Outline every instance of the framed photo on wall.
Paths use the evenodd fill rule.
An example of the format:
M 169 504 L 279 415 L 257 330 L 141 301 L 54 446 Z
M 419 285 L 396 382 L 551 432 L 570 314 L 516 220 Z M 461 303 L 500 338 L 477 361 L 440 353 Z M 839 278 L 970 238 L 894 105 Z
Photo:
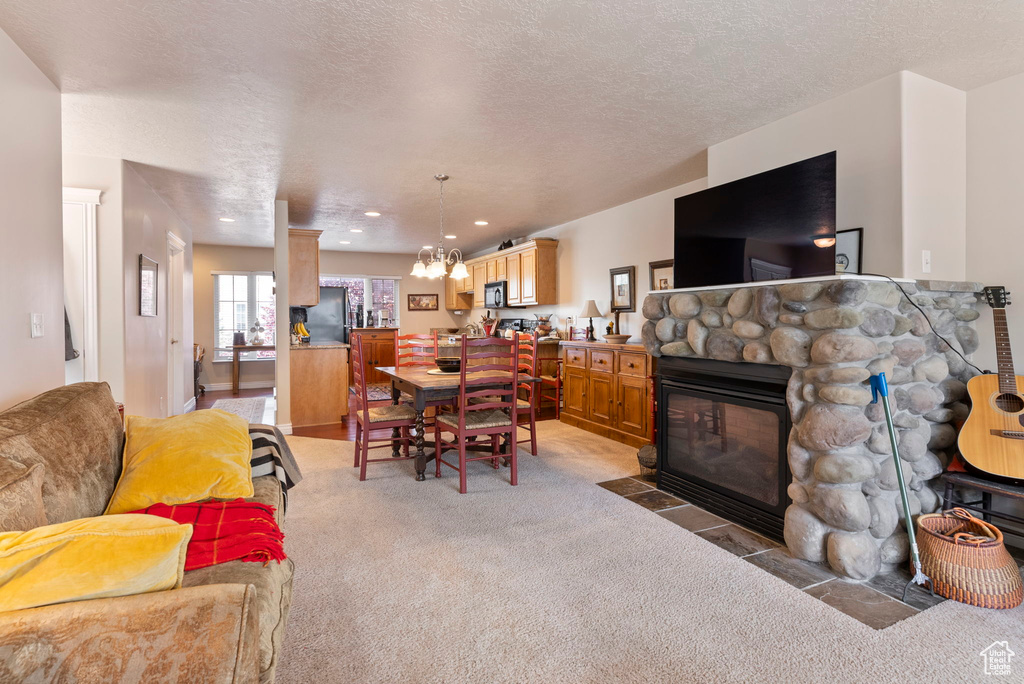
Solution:
M 856 228 L 836 232 L 835 256 L 837 273 L 845 273 L 858 274 L 862 273 L 863 232 L 863 228 Z
M 140 253 L 139 260 L 139 316 L 154 317 L 158 315 L 158 263 Z
M 610 311 L 627 312 L 635 311 L 635 265 L 610 269 L 611 286 Z
M 664 260 L 654 261 L 649 263 L 649 288 L 651 291 L 672 289 L 674 285 L 674 259 L 668 259 Z
M 437 311 L 439 308 L 439 294 L 408 294 L 408 311 Z

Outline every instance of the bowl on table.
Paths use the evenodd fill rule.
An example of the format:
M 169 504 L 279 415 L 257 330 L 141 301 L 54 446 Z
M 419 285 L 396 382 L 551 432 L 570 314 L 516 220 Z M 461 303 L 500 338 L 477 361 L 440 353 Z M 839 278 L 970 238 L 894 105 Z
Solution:
M 454 373 L 460 371 L 461 363 L 461 357 L 435 357 L 435 363 L 439 370 L 443 372 Z

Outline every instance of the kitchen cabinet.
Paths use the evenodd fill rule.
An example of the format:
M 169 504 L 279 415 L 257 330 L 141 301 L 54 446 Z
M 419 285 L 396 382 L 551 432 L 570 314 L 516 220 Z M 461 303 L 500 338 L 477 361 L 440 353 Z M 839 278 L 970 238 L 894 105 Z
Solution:
M 340 423 L 349 410 L 349 350 L 346 345 L 331 346 L 297 345 L 291 347 L 290 359 L 291 419 L 293 427 L 299 427 Z
M 489 254 L 466 260 L 466 265 L 472 277 L 465 291 L 473 291 L 473 306 L 482 308 L 484 304 L 483 285 L 488 282 L 507 281 L 508 296 L 507 301 L 510 306 L 543 305 L 557 304 L 556 293 L 557 269 L 557 240 L 545 238 L 529 240 L 497 253 Z
M 639 345 L 615 345 L 602 342 L 574 342 L 563 342 L 563 360 L 564 364 L 562 421 L 588 431 L 637 447 L 649 443 L 651 426 L 650 405 L 652 391 L 649 376 L 653 375 L 655 360 Z
M 289 257 L 288 298 L 290 306 L 312 306 L 318 304 L 320 299 L 319 280 L 320 275 L 319 260 L 319 239 L 322 231 L 302 229 L 289 229 Z
M 507 301 L 509 305 L 518 305 L 522 303 L 520 275 L 521 254 L 517 253 L 506 256 L 507 280 Z
M 358 335 L 362 340 L 363 361 L 366 367 L 364 376 L 368 384 L 390 383 L 390 377 L 375 369 L 379 367 L 389 367 L 394 366 L 396 361 L 395 338 L 396 328 L 357 328 L 352 331 L 353 338 Z M 350 382 L 354 384 L 354 376 L 350 368 Z M 352 344 L 356 344 L 354 338 Z
M 483 308 L 485 304 L 485 290 L 484 285 L 486 281 L 486 262 L 479 262 L 472 265 L 472 270 L 473 282 L 474 286 L 473 293 L 473 306 L 476 308 Z
M 445 287 L 445 308 L 449 311 L 466 311 L 472 308 L 472 295 L 466 293 L 460 289 L 466 279 L 462 279 L 458 280 L 450 278 L 446 278 Z

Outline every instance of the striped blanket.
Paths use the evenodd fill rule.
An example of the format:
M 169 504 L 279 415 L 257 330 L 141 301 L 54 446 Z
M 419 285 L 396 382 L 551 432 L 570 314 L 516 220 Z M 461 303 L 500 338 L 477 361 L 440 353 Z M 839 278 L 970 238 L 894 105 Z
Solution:
M 249 432 L 253 445 L 251 460 L 252 475 L 254 479 L 261 476 L 273 475 L 280 481 L 283 497 L 283 509 L 287 511 L 288 490 L 302 480 L 301 473 L 284 436 L 276 427 L 269 425 L 250 424 Z

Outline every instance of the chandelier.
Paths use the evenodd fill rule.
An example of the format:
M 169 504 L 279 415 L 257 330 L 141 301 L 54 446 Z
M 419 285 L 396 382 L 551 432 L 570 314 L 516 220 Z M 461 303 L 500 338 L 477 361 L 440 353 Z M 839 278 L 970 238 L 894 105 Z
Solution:
M 445 174 L 438 174 L 433 177 L 439 182 L 440 191 L 439 210 L 440 220 L 438 245 L 435 251 L 425 247 L 419 251 L 411 275 L 419 277 L 436 278 L 443 278 L 447 273 L 447 266 L 454 264 L 451 271 L 450 277 L 457 279 L 463 279 L 468 277 L 468 271 L 462 260 L 462 253 L 458 248 L 452 249 L 446 259 L 443 242 L 444 235 L 443 222 L 443 185 L 450 177 Z M 424 264 L 423 253 L 427 251 L 427 260 Z

